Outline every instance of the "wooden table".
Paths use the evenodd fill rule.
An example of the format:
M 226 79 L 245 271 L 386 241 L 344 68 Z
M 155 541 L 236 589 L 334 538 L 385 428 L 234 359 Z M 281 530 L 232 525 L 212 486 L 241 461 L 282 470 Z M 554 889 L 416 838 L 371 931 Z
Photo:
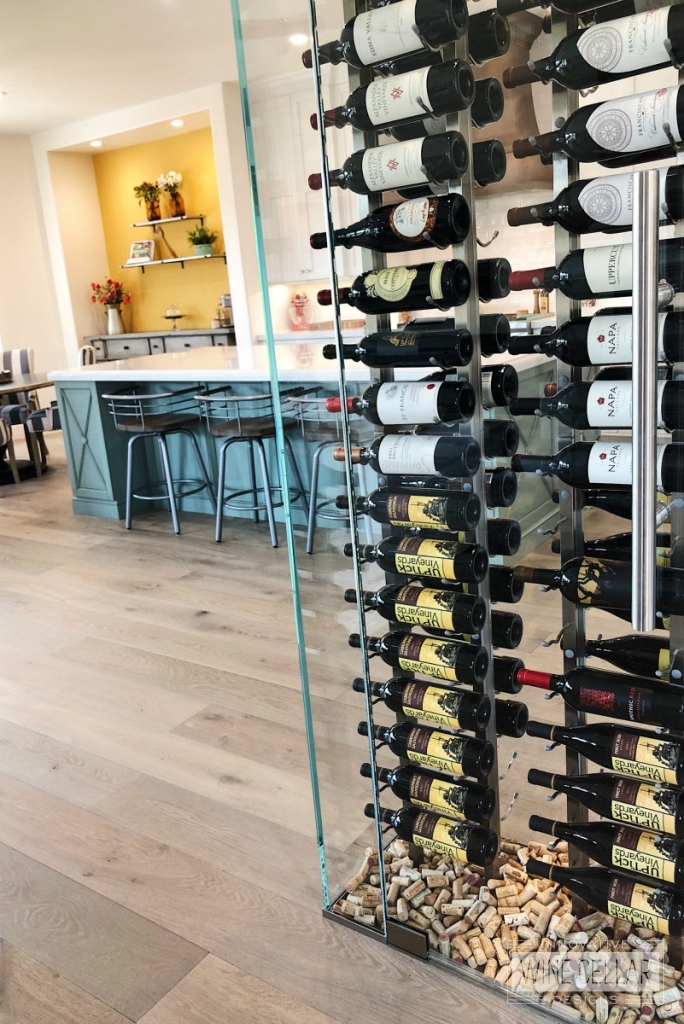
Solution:
M 32 391 L 52 386 L 52 382 L 48 379 L 46 374 L 14 374 L 11 381 L 0 382 L 0 405 L 2 405 L 2 397 Z M 0 486 L 14 482 L 8 463 L 5 457 L 5 449 L 3 445 L 0 449 L 2 456 L 0 460 Z M 18 460 L 19 475 L 23 480 L 36 475 L 35 465 L 32 460 Z

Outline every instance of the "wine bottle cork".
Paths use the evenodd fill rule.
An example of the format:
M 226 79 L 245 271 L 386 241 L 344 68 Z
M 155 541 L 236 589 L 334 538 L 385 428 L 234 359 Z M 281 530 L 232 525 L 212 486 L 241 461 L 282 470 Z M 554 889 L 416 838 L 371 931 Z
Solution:
M 498 965 L 496 959 L 489 959 L 485 965 L 484 976 L 491 979 L 495 979 L 498 969 Z
M 402 922 L 407 922 L 409 915 L 409 906 L 405 898 L 402 897 L 398 899 L 397 906 L 397 916 L 398 920 Z
M 495 937 L 492 942 L 497 960 L 500 966 L 510 965 L 510 958 L 500 939 Z
M 502 917 L 498 914 L 496 914 L 490 918 L 483 930 L 488 937 L 493 939 L 497 935 L 502 924 Z
M 459 936 L 452 937 L 451 943 L 452 951 L 456 950 L 461 958 L 466 961 L 472 956 L 470 947 L 467 942 Z

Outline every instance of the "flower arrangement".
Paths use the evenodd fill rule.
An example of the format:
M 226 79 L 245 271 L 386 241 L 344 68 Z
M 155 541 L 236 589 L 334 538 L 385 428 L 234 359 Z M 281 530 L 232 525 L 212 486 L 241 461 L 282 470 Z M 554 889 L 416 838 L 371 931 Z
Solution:
M 141 184 L 133 187 L 134 193 L 140 205 L 142 202 L 153 203 L 159 201 L 161 190 L 157 183 L 143 181 Z
M 93 303 L 99 302 L 101 304 L 109 306 L 118 306 L 122 304 L 129 304 L 131 295 L 120 282 L 111 279 L 107 279 L 104 285 L 97 283 L 91 283 L 91 287 L 93 291 L 91 298 Z
M 171 170 L 166 174 L 161 174 L 157 179 L 156 185 L 160 191 L 166 192 L 170 195 L 176 195 L 182 183 L 183 179 L 180 173 Z

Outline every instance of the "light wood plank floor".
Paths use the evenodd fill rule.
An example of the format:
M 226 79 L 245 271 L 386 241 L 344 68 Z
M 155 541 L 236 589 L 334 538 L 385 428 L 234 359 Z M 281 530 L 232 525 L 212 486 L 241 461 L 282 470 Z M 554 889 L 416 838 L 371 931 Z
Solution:
M 203 516 L 183 516 L 183 536 L 175 538 L 165 513 L 148 513 L 128 535 L 120 523 L 74 516 L 60 439 L 50 438 L 52 472 L 43 480 L 0 489 L 0 1019 L 13 1024 L 262 1024 L 400 1024 L 468 1019 L 499 1024 L 542 1020 L 542 1016 L 323 919 L 286 550 L 271 550 L 265 527 L 242 521 L 228 523 L 223 546 L 213 544 L 211 523 Z M 339 554 L 340 533 L 329 546 L 321 530 L 319 554 L 301 562 L 311 689 L 322 756 L 320 775 L 333 890 L 356 859 L 368 824 L 360 812 L 369 790 L 357 774 L 365 743 L 355 734 L 362 707 L 349 685 L 359 663 L 345 643 L 357 615 L 340 597 L 351 576 Z M 561 654 L 538 645 L 559 628 L 557 595 L 528 593 L 523 606 L 527 634 L 519 654 L 532 666 L 560 668 Z M 561 764 L 560 756 L 507 740 L 502 743 L 504 763 L 521 748 L 503 785 L 504 804 L 519 792 L 506 831 L 524 834 L 526 817 L 543 795 L 523 793 L 527 764 Z M 605 615 L 594 626 L 615 635 L 629 630 Z M 542 718 L 552 713 L 536 691 L 528 701 Z M 625 527 L 598 519 L 595 534 Z M 553 565 L 556 560 L 542 549 L 533 556 Z M 550 706 L 560 720 L 559 699 Z

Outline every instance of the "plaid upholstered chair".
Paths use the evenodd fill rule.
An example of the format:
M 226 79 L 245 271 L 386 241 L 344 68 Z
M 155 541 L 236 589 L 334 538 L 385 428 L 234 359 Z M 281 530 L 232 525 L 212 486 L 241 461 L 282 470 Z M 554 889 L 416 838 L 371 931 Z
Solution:
M 0 450 L 4 448 L 7 452 L 7 456 L 14 483 L 18 484 L 20 479 L 15 454 L 11 426 L 0 419 Z
M 14 418 L 11 423 L 23 425 L 26 429 L 28 442 L 36 469 L 36 476 L 41 477 L 43 468 L 41 453 L 41 443 L 44 432 L 61 430 L 61 420 L 57 402 L 53 401 L 49 407 L 29 411 L 28 406 L 10 406 L 0 410 L 0 423 L 3 429 L 9 432 L 11 443 L 11 426 L 5 417 L 5 413 L 11 413 Z M 12 467 L 13 449 L 8 443 L 8 454 L 11 468 Z M 15 483 L 19 480 L 17 472 Z

